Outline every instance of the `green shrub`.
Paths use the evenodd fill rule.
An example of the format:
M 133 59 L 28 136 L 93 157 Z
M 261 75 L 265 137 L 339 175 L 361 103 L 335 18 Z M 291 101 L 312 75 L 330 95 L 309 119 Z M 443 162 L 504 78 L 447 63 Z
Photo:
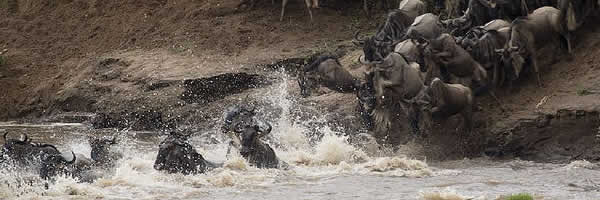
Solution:
M 534 199 L 532 195 L 531 194 L 523 193 L 519 193 L 521 194 L 516 194 L 509 196 L 504 199 L 508 200 L 532 200 Z

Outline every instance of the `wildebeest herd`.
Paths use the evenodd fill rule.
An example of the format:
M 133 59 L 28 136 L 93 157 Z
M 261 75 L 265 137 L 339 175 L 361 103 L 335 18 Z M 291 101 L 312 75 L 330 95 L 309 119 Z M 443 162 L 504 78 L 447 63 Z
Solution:
M 362 47 L 363 55 L 357 60 L 368 68 L 363 82 L 350 75 L 339 63 L 336 58 L 323 56 L 301 70 L 298 81 L 303 96 L 308 96 L 312 88 L 321 83 L 333 90 L 342 92 L 349 91 L 355 92 L 359 100 L 358 109 L 368 128 L 379 134 L 389 135 L 394 116 L 404 113 L 414 134 L 424 133 L 426 128 L 420 127 L 421 122 L 443 121 L 452 115 L 460 114 L 464 120 L 464 132 L 469 133 L 473 127 L 472 118 L 474 97 L 486 93 L 493 97 L 500 108 L 504 110 L 501 102 L 494 92 L 499 88 L 505 86 L 512 88 L 513 82 L 519 78 L 524 70 L 529 70 L 534 73 L 538 86 L 544 87 L 537 60 L 539 50 L 549 45 L 559 45 L 570 58 L 572 49 L 572 33 L 578 29 L 588 17 L 599 11 L 600 4 L 595 0 L 517 0 L 511 1 L 489 0 L 469 0 L 464 14 L 458 18 L 443 20 L 438 16 L 423 9 L 421 0 L 403 0 L 399 9 L 390 11 L 375 33 L 367 37 L 361 37 L 357 31 L 354 41 L 356 45 Z
M 539 49 L 549 44 L 557 43 L 563 47 L 565 52 L 571 53 L 571 33 L 582 25 L 586 17 L 599 10 L 600 0 L 560 0 L 556 1 L 528 0 L 503 1 L 497 0 L 469 0 L 463 16 L 454 19 L 442 20 L 437 15 L 427 12 L 421 0 L 403 0 L 399 8 L 388 13 L 385 20 L 372 36 L 361 38 L 358 32 L 355 36 L 355 44 L 362 47 L 364 55 L 360 56 L 358 61 L 369 67 L 363 82 L 345 70 L 336 57 L 322 56 L 300 70 L 298 82 L 303 97 L 309 96 L 312 89 L 322 84 L 330 89 L 341 92 L 355 92 L 359 100 L 360 113 L 368 122 L 367 127 L 377 132 L 387 133 L 392 125 L 392 117 L 402 112 L 408 120 L 413 134 L 422 134 L 425 128 L 419 126 L 421 119 L 443 120 L 458 113 L 463 119 L 465 132 L 470 132 L 473 127 L 472 117 L 474 97 L 485 92 L 491 95 L 501 107 L 501 103 L 493 90 L 505 85 L 511 85 L 527 67 L 534 72 L 539 86 L 543 85 L 536 59 Z M 39 172 L 41 178 L 49 180 L 58 175 L 72 176 L 83 182 L 92 182 L 111 169 L 123 155 L 110 148 L 119 142 L 114 138 L 90 138 L 91 156 L 79 155 L 72 152 L 70 156 L 64 156 L 54 145 L 35 143 L 25 135 L 18 139 L 9 138 L 10 134 L 6 132 L 3 136 L 5 142 L 0 153 L 0 162 Z M 257 118 L 254 109 L 241 106 L 236 106 L 225 112 L 222 132 L 231 138 L 228 154 L 235 150 L 252 165 L 261 168 L 287 168 L 287 164 L 278 158 L 274 150 L 261 139 L 271 132 L 271 125 Z M 170 173 L 197 174 L 224 165 L 207 161 L 187 140 L 189 135 L 172 132 L 160 143 L 153 169 Z
M 50 180 L 59 175 L 72 177 L 81 182 L 92 182 L 110 173 L 112 169 L 116 167 L 116 162 L 123 157 L 122 153 L 115 151 L 112 147 L 119 142 L 115 138 L 91 137 L 89 141 L 91 148 L 91 156 L 87 156 L 71 152 L 71 156 L 64 155 L 53 145 L 33 142 L 26 134 L 22 134 L 20 139 L 10 138 L 9 132 L 4 132 L 3 137 L 5 142 L 0 151 L 0 166 L 17 166 L 13 169 L 37 172 L 41 179 Z M 225 112 L 224 122 L 221 128 L 222 133 L 232 138 L 227 154 L 233 153 L 231 149 L 236 149 L 243 158 L 247 159 L 248 163 L 259 168 L 288 168 L 287 164 L 276 156 L 275 152 L 267 143 L 263 142 L 263 138 L 270 133 L 272 128 L 270 124 L 256 117 L 256 110 L 243 106 L 234 106 Z M 194 174 L 203 173 L 211 169 L 223 166 L 223 164 L 208 161 L 187 141 L 190 136 L 173 130 L 159 145 L 159 149 L 154 164 L 154 169 L 171 173 Z

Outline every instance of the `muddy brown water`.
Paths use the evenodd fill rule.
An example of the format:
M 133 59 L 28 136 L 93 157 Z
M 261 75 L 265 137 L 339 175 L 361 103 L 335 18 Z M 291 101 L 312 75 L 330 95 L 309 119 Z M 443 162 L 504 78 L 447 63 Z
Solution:
M 11 168 L 0 168 L 0 199 L 280 199 L 284 198 L 291 199 L 497 199 L 504 195 L 527 192 L 535 195 L 536 199 L 578 199 L 589 200 L 600 199 L 600 174 L 598 165 L 581 160 L 566 164 L 539 163 L 519 160 L 499 161 L 484 158 L 437 162 L 415 159 L 405 156 L 413 154 L 409 145 L 397 152 L 381 151 L 371 139 L 358 144 L 349 143 L 344 134 L 324 125 L 316 128 L 324 134 L 314 143 L 309 142 L 306 132 L 311 128 L 306 125 L 315 123 L 293 121 L 289 110 L 295 102 L 288 97 L 286 84 L 276 85 L 263 91 L 270 105 L 278 107 L 276 118 L 269 119 L 274 125 L 273 137 L 269 140 L 273 145 L 279 157 L 291 165 L 289 170 L 271 169 L 258 169 L 249 165 L 237 155 L 226 157 L 227 139 L 215 134 L 216 130 L 207 130 L 196 133 L 189 141 L 208 160 L 225 163 L 224 167 L 215 169 L 205 174 L 194 175 L 168 174 L 154 170 L 152 166 L 157 153 L 158 143 L 165 137 L 160 133 L 108 130 L 103 132 L 118 135 L 120 143 L 115 150 L 125 153 L 125 157 L 117 162 L 117 167 L 109 171 L 94 183 L 79 183 L 72 178 L 59 177 L 46 190 L 33 173 Z M 90 149 L 87 139 L 88 135 L 95 134 L 87 125 L 54 123 L 46 124 L 18 124 L 10 122 L 1 122 L 0 129 L 11 132 L 14 138 L 20 133 L 26 133 L 35 141 L 56 144 L 62 152 L 72 151 L 89 156 Z M 24 180 L 34 183 L 17 185 Z M 315 116 L 316 121 L 323 120 Z

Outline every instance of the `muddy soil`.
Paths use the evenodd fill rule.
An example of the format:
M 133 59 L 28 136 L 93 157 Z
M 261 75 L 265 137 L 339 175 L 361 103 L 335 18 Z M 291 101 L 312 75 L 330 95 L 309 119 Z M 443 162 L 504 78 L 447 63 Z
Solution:
M 314 10 L 315 21 L 311 23 L 301 2 L 290 2 L 283 23 L 278 20 L 279 7 L 267 1 L 260 2 L 254 10 L 236 10 L 237 0 L 135 1 L 53 1 L 7 0 L 0 2 L 0 50 L 7 49 L 2 55 L 4 61 L 0 69 L 0 120 L 89 122 L 96 128 L 114 128 L 140 130 L 162 130 L 190 126 L 208 129 L 214 127 L 226 106 L 249 101 L 255 89 L 268 86 L 275 82 L 288 81 L 290 94 L 301 104 L 313 104 L 327 111 L 329 122 L 350 134 L 366 131 L 355 109 L 357 101 L 354 94 L 340 94 L 323 88 L 308 98 L 301 98 L 294 78 L 296 68 L 310 62 L 314 56 L 324 52 L 340 56 L 342 64 L 355 76 L 361 77 L 365 69 L 355 61 L 362 52 L 350 42 L 355 31 L 372 32 L 384 13 L 380 11 L 368 18 L 361 12 L 361 2 L 351 2 L 339 9 L 326 6 Z M 458 128 L 462 121 L 456 117 L 452 118 L 438 129 L 445 131 L 418 138 L 427 159 L 455 159 L 464 157 L 491 156 L 502 158 L 521 157 L 525 159 L 545 161 L 566 161 L 574 159 L 600 160 L 600 144 L 596 139 L 600 106 L 600 28 L 593 24 L 600 18 L 596 17 L 575 33 L 573 59 L 555 53 L 551 47 L 541 56 L 544 87 L 539 89 L 531 75 L 525 75 L 515 85 L 515 90 L 501 89 L 498 93 L 506 109 L 503 113 L 487 95 L 476 99 L 480 109 L 475 115 L 475 131 L 470 135 L 463 135 Z M 389 144 L 407 143 L 408 126 L 399 122 L 397 130 L 389 136 Z

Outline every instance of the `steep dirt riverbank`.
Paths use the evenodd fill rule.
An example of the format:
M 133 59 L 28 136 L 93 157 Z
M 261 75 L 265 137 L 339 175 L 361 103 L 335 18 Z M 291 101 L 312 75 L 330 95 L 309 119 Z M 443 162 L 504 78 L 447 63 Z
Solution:
M 359 2 L 339 11 L 324 7 L 315 11 L 315 22 L 310 23 L 301 3 L 289 4 L 284 22 L 278 22 L 278 7 L 266 2 L 259 3 L 258 9 L 250 11 L 234 11 L 238 1 L 226 0 L 188 1 L 44 1 L 11 0 L 0 2 L 0 50 L 9 49 L 2 55 L 5 61 L 0 68 L 0 119 L 27 121 L 86 121 L 95 116 L 95 127 L 130 128 L 136 130 L 159 130 L 176 127 L 193 127 L 207 130 L 217 125 L 224 107 L 259 98 L 254 90 L 286 80 L 291 97 L 301 104 L 315 104 L 323 110 L 304 110 L 298 114 L 300 118 L 327 111 L 327 122 L 349 134 L 365 131 L 355 110 L 356 100 L 354 94 L 338 94 L 324 88 L 320 93 L 304 99 L 299 96 L 293 70 L 309 61 L 310 57 L 320 52 L 330 52 L 342 56 L 341 63 L 355 75 L 361 77 L 364 68 L 355 61 L 361 52 L 350 41 L 355 30 L 372 31 L 380 15 L 367 20 L 361 12 Z M 533 79 L 526 76 L 516 86 L 516 91 L 500 90 L 499 95 L 508 111 L 503 112 L 487 97 L 478 98 L 479 111 L 475 115 L 476 130 L 465 144 L 458 144 L 455 123 L 449 123 L 444 132 L 432 135 L 420 142 L 425 156 L 432 159 L 450 159 L 486 155 L 502 157 L 515 157 L 544 161 L 565 161 L 575 159 L 600 160 L 600 145 L 597 139 L 600 105 L 600 28 L 593 25 L 595 18 L 575 34 L 573 60 L 560 56 L 541 56 L 544 88 L 537 88 Z M 408 131 L 399 129 L 393 137 L 401 141 Z

